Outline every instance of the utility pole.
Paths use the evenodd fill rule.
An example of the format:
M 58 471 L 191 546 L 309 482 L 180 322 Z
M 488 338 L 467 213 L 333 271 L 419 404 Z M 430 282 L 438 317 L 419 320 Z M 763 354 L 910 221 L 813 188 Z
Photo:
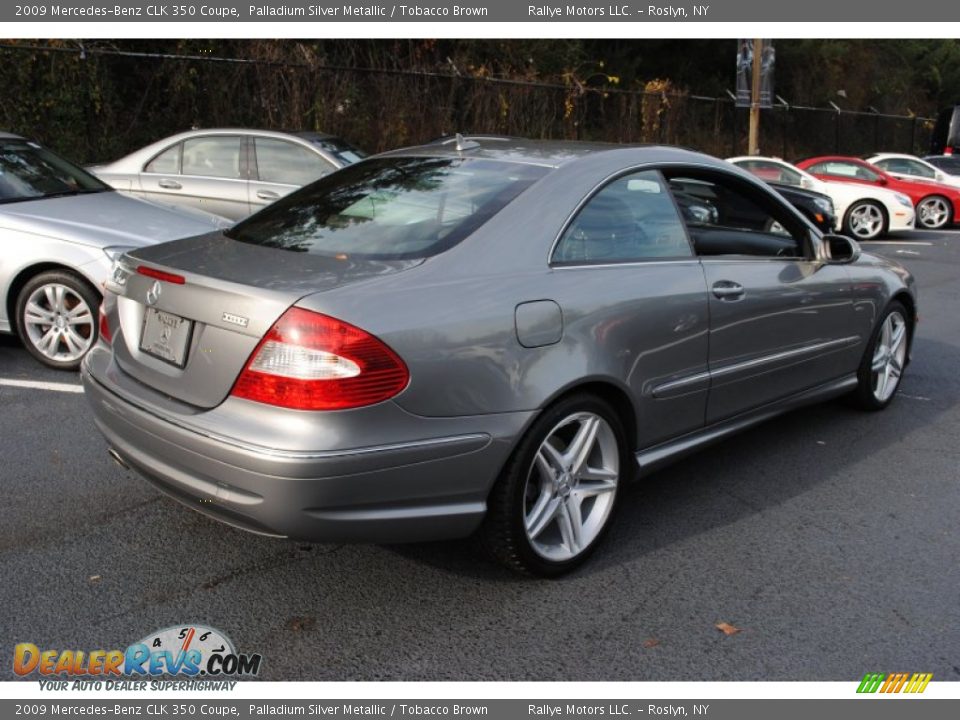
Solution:
M 749 122 L 749 135 L 748 142 L 750 155 L 759 155 L 759 135 L 761 78 L 763 39 L 754 39 L 753 44 L 751 100 Z

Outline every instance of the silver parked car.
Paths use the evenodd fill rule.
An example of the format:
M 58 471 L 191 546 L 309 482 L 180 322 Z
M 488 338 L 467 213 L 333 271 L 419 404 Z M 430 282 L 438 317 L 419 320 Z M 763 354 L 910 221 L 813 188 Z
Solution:
M 107 334 L 82 364 L 87 397 L 115 459 L 136 469 L 158 487 L 195 510 L 254 532 L 322 541 L 414 541 L 480 534 L 493 555 L 513 568 L 547 576 L 569 571 L 588 556 L 609 526 L 624 483 L 673 459 L 796 406 L 848 394 L 865 409 L 881 409 L 892 401 L 908 359 L 917 306 L 912 276 L 899 265 L 862 253 L 853 239 L 822 235 L 785 200 L 749 174 L 715 158 L 675 148 L 460 139 L 449 143 L 395 151 L 363 161 L 288 196 L 224 233 L 136 250 L 119 259 L 105 299 Z M 677 195 L 696 207 L 710 212 L 678 210 Z
M 74 369 L 97 338 L 98 327 L 95 315 L 100 301 L 101 285 L 108 275 L 114 258 L 127 249 L 229 227 L 229 221 L 199 211 L 187 212 L 119 195 L 98 179 L 34 142 L 12 134 L 0 133 L 0 333 L 18 333 L 28 351 L 44 364 L 57 368 Z
M 92 166 L 88 169 L 116 189 L 144 198 L 158 198 L 175 205 L 197 208 L 235 220 L 242 218 L 300 187 L 365 157 L 366 153 L 337 137 L 315 132 L 284 132 L 225 128 L 187 131 L 161 140 L 108 164 Z

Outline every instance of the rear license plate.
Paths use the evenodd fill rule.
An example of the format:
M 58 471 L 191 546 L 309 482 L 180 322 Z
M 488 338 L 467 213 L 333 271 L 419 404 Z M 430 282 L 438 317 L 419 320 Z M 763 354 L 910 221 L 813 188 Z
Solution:
M 145 314 L 143 328 L 139 347 L 141 351 L 181 368 L 185 366 L 187 351 L 192 333 L 193 322 L 184 318 L 152 308 L 147 308 Z

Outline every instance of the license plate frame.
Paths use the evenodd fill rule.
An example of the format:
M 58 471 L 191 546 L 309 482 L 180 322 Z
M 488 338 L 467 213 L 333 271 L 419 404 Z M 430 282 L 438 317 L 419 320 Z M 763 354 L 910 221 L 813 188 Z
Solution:
M 146 308 L 142 325 L 139 346 L 141 351 L 166 363 L 181 369 L 185 367 L 194 328 L 194 322 L 175 314 L 153 308 Z

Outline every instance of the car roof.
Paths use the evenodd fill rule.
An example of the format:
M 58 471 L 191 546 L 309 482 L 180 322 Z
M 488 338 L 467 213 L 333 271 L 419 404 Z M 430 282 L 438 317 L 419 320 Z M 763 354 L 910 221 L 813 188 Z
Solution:
M 628 145 L 602 142 L 538 140 L 502 136 L 467 135 L 445 137 L 424 145 L 407 147 L 385 152 L 379 156 L 469 157 L 537 165 L 556 168 L 587 156 L 601 153 L 646 152 L 651 162 L 693 162 L 714 164 L 718 167 L 730 167 L 721 160 L 686 149 L 667 145 L 641 144 Z
M 867 156 L 864 159 L 886 159 L 911 159 L 916 160 L 921 158 L 915 155 L 904 153 L 883 152 L 879 153 L 874 153 Z
M 4 140 L 15 139 L 26 139 L 21 136 L 8 132 L 0 131 L 0 139 L 6 139 Z

